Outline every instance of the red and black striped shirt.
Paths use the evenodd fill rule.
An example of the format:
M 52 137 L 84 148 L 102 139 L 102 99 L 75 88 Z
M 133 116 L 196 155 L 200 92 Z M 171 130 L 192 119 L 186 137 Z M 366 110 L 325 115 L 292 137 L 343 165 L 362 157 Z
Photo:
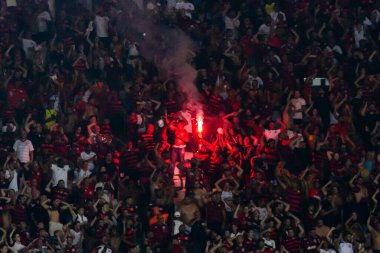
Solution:
M 301 198 L 301 193 L 299 190 L 287 189 L 286 194 L 287 203 L 290 205 L 290 211 L 295 213 L 299 213 L 298 212 L 300 208 Z
M 66 201 L 68 194 L 68 193 L 67 189 L 58 187 L 57 185 L 56 187 L 52 188 L 51 194 L 53 199 L 58 199 L 62 201 Z
M 301 243 L 300 239 L 299 239 L 295 237 L 291 238 L 288 238 L 283 241 L 283 245 L 285 248 L 289 253 L 300 253 L 301 251 Z
M 20 224 L 22 222 L 27 222 L 27 211 L 26 207 L 25 207 L 21 205 L 17 205 L 13 207 L 11 215 L 12 217 L 12 222 L 16 224 Z
M 211 114 L 214 115 L 218 115 L 220 111 L 225 111 L 225 110 L 222 98 L 217 96 L 211 95 L 209 99 L 209 103 L 210 105 L 209 109 Z
M 174 113 L 178 112 L 179 108 L 178 103 L 175 101 L 169 100 L 164 103 L 164 107 L 166 108 L 168 114 Z
M 101 124 L 100 130 L 101 134 L 109 136 L 112 136 L 111 128 L 110 125 L 106 124 L 102 125 Z
M 155 144 L 153 134 L 146 133 L 142 133 L 144 134 L 141 134 L 141 137 L 143 141 L 146 152 L 153 152 L 154 150 Z
M 244 242 L 244 247 L 246 250 L 247 251 L 254 251 L 256 248 L 256 241 L 252 239 L 252 240 L 247 238 Z
M 50 143 L 42 143 L 40 147 L 42 151 L 42 153 L 46 155 L 47 156 L 53 155 L 55 150 L 54 144 Z
M 127 150 L 129 151 L 125 151 L 123 157 L 124 155 L 125 166 L 127 170 L 130 169 L 135 169 L 138 163 L 138 151 L 136 150 Z

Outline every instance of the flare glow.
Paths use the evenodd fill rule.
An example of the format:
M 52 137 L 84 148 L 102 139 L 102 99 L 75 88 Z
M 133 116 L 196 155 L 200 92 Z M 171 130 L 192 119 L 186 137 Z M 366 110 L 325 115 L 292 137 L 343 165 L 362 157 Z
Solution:
M 198 134 L 201 135 L 203 131 L 203 118 L 200 114 L 198 117 L 197 115 L 197 126 Z

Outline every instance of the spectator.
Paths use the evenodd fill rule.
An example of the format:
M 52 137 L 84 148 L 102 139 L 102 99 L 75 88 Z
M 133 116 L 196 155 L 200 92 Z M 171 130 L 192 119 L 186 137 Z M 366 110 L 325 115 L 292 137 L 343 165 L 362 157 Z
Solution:
M 58 158 L 55 164 L 53 163 L 51 164 L 52 176 L 52 186 L 54 187 L 62 180 L 64 184 L 64 187 L 67 188 L 68 186 L 68 172 L 70 169 L 69 165 L 65 164 L 65 162 L 62 158 Z
M 29 163 L 33 161 L 33 152 L 34 150 L 33 145 L 31 141 L 27 139 L 27 133 L 26 131 L 22 131 L 21 136 L 21 138 L 14 143 L 13 148 L 13 149 L 16 153 L 17 158 L 20 162 L 23 165 Z

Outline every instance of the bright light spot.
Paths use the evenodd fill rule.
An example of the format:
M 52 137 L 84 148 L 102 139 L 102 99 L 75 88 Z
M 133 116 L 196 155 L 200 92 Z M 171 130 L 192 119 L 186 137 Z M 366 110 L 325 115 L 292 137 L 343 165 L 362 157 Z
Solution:
M 200 115 L 198 115 L 196 121 L 197 119 L 197 129 L 199 134 L 202 134 L 203 130 L 203 117 Z

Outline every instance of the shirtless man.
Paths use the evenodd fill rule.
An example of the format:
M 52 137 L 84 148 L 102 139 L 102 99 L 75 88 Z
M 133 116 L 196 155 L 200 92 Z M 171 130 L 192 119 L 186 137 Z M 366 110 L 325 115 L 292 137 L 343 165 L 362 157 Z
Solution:
M 192 197 L 188 196 L 186 196 L 184 200 L 180 203 L 178 207 L 178 212 L 179 210 L 181 219 L 185 224 L 190 225 L 191 221 L 195 218 L 195 215 L 198 211 L 199 213 L 199 208 L 196 202 Z
M 50 236 L 54 236 L 54 233 L 58 230 L 62 230 L 63 226 L 63 225 L 60 221 L 60 210 L 63 209 L 69 205 L 65 202 L 58 200 L 60 199 L 55 199 L 50 207 L 47 203 L 51 202 L 51 200 L 49 199 L 45 199 L 41 204 L 42 207 L 47 210 L 49 217 L 49 232 Z M 61 204 L 65 205 L 61 208 L 60 206 Z
M 199 181 L 195 181 L 193 192 L 194 192 L 194 198 L 200 208 L 201 208 L 207 203 L 208 199 L 208 194 L 205 188 L 201 186 L 200 182 Z
M 368 229 L 371 234 L 372 238 L 372 247 L 373 253 L 380 253 L 380 222 L 377 222 L 374 228 L 371 224 L 372 215 L 370 215 L 367 221 L 367 225 Z
M 169 169 L 169 173 L 174 176 L 174 171 L 177 161 L 182 162 L 184 159 L 185 154 L 186 144 L 189 140 L 189 136 L 188 132 L 184 128 L 186 124 L 184 121 L 179 121 L 177 125 L 178 126 L 175 126 L 173 121 L 169 124 L 169 128 L 175 133 L 174 145 L 172 146 L 171 159 L 171 163 Z
M 366 201 L 368 198 L 368 190 L 363 183 L 363 182 L 362 178 L 359 178 L 357 177 L 359 177 L 361 171 L 360 171 L 353 177 L 352 177 L 349 183 L 349 184 L 352 189 L 354 193 L 355 202 L 357 203 L 361 203 L 362 201 Z M 356 183 L 354 183 L 357 178 L 358 179 Z
M 327 235 L 330 230 L 330 227 L 329 227 L 325 225 L 324 224 L 323 220 L 321 218 L 317 220 L 317 226 L 315 228 L 315 233 L 316 233 L 318 237 L 322 238 L 326 238 Z

